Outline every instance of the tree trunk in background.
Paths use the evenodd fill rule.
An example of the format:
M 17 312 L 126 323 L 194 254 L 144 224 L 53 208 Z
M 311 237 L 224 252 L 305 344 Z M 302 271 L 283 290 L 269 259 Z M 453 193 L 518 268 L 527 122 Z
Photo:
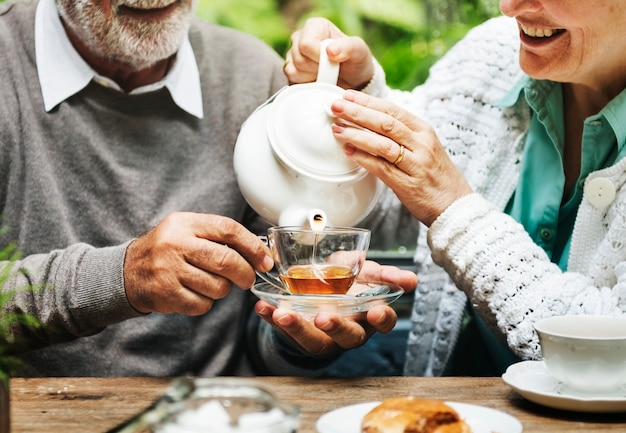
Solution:
M 3 380 L 0 380 L 0 433 L 10 433 L 10 395 L 7 386 Z
M 303 14 L 312 9 L 314 5 L 311 0 L 279 0 L 278 3 L 279 8 L 284 16 L 288 26 L 291 31 L 295 31 L 297 28 L 299 19 Z

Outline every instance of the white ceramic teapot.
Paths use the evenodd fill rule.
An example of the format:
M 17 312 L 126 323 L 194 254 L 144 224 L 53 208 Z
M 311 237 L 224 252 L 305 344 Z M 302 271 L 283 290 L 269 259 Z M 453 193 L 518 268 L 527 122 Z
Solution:
M 310 219 L 312 213 L 326 218 L 325 225 L 334 226 L 355 226 L 372 210 L 382 190 L 382 182 L 347 158 L 340 143 L 333 136 L 331 126 L 334 120 L 330 107 L 332 101 L 342 98 L 344 90 L 336 85 L 340 65 L 329 61 L 325 51 L 328 40 L 322 42 L 320 64 L 316 82 L 288 86 L 282 89 L 254 111 L 242 126 L 234 149 L 234 167 L 241 192 L 248 203 L 259 215 L 274 225 L 305 225 Z

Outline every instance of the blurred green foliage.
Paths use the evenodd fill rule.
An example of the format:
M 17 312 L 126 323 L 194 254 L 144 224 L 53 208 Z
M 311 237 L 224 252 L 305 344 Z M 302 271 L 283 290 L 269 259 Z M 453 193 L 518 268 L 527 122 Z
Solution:
M 13 304 L 15 298 L 20 292 L 28 290 L 37 290 L 37 286 L 26 286 L 13 290 L 0 290 L 0 380 L 4 385 L 7 390 L 9 387 L 9 379 L 19 368 L 24 366 L 23 362 L 18 358 L 9 354 L 15 344 L 19 344 L 19 339 L 14 336 L 13 328 L 18 325 L 22 325 L 34 329 L 40 327 L 40 323 L 38 319 L 29 315 L 13 311 L 5 307 Z M 15 262 L 22 256 L 15 243 L 11 243 L 0 250 L 0 289 L 13 276 L 15 272 L 21 272 L 21 270 L 15 268 Z M 0 227 L 0 233 L 5 232 L 8 227 Z
M 499 14 L 499 0 L 231 0 L 227 1 L 211 0 L 199 0 L 197 14 L 206 20 L 238 29 L 257 36 L 283 55 L 289 47 L 289 35 L 302 25 L 307 18 L 314 16 L 327 17 L 347 34 L 361 36 L 369 44 L 372 51 L 384 68 L 390 85 L 403 89 L 409 89 L 425 80 L 430 66 L 472 27 L 489 18 Z
M 198 15 L 207 20 L 239 29 L 257 36 L 276 49 L 282 56 L 289 47 L 289 35 L 309 17 L 320 16 L 328 18 L 347 34 L 361 36 L 368 44 L 386 72 L 388 83 L 395 88 L 410 89 L 426 79 L 429 67 L 471 28 L 489 18 L 499 14 L 498 0 L 241 0 L 226 2 L 211 0 L 199 0 Z

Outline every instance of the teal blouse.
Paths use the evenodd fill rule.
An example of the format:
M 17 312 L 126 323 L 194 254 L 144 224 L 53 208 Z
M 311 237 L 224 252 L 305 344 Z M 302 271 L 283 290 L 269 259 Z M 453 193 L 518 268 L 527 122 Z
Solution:
M 518 186 L 504 211 L 522 224 L 531 237 L 563 271 L 567 270 L 570 242 L 577 211 L 582 198 L 584 182 L 589 173 L 612 165 L 626 155 L 626 90 L 623 91 L 597 114 L 586 119 L 583 128 L 581 168 L 578 180 L 572 194 L 563 201 L 565 179 L 562 158 L 564 143 L 564 118 L 562 84 L 553 82 L 536 80 L 525 76 L 500 102 L 500 107 L 509 107 L 515 104 L 521 97 L 525 98 L 532 112 L 531 123 L 526 137 Z M 511 363 L 520 361 L 505 345 L 498 341 L 468 304 L 460 342 L 447 374 L 501 375 Z

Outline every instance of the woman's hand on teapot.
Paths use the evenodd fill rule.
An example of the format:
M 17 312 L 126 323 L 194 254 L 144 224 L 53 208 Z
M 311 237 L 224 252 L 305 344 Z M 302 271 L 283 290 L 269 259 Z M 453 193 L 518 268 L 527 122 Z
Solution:
M 450 205 L 456 200 L 473 192 L 470 185 L 451 159 L 431 126 L 420 118 L 388 101 L 359 92 L 347 91 L 342 99 L 334 101 L 331 108 L 338 120 L 332 126 L 335 138 L 344 145 L 345 152 L 351 159 L 379 178 L 394 192 L 415 218 L 428 226 Z
M 316 80 L 320 55 L 320 42 L 325 39 L 334 39 L 327 47 L 327 54 L 330 61 L 341 64 L 338 85 L 346 89 L 361 89 L 370 81 L 374 73 L 374 68 L 372 60 L 372 54 L 366 43 L 359 37 L 346 36 L 342 31 L 331 22 L 323 18 L 309 18 L 303 27 L 292 34 L 291 39 L 291 47 L 287 53 L 284 69 L 285 74 L 291 84 L 312 82 Z
M 392 308 L 386 305 L 378 305 L 366 312 L 344 317 L 328 312 L 321 312 L 317 314 L 313 321 L 308 321 L 297 312 L 283 308 L 276 308 L 263 301 L 258 301 L 254 309 L 258 315 L 284 335 L 296 346 L 302 350 L 316 356 L 332 356 L 347 350 L 359 347 L 366 343 L 369 338 L 377 332 L 388 333 L 393 329 L 397 321 L 397 314 Z M 384 266 L 372 261 L 367 261 L 364 265 L 359 276 L 364 279 L 390 282 L 399 285 L 407 292 L 413 291 L 418 283 L 416 273 L 393 266 Z

